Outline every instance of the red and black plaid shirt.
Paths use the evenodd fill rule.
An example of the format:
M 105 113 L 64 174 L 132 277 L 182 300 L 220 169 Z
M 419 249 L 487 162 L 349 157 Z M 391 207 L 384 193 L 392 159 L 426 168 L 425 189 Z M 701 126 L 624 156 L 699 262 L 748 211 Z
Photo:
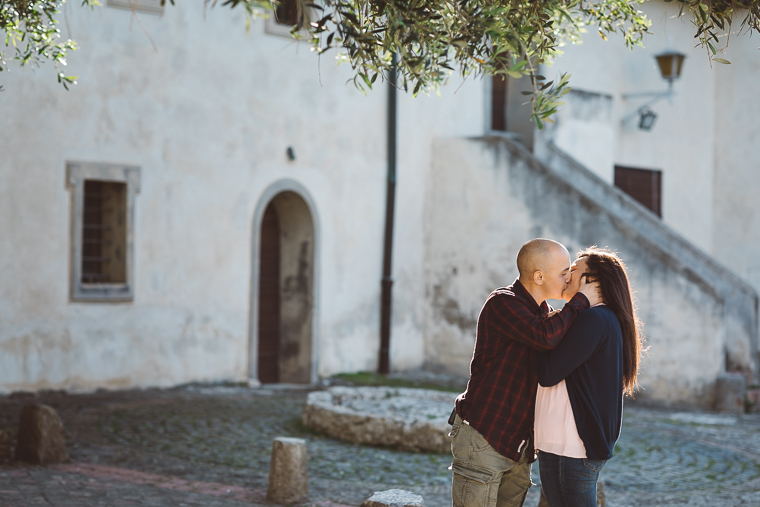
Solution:
M 476 343 L 470 367 L 470 378 L 466 391 L 456 399 L 457 413 L 484 437 L 495 450 L 507 458 L 517 462 L 532 430 L 538 381 L 537 364 L 540 352 L 550 350 L 557 346 L 578 313 L 589 307 L 588 299 L 579 292 L 554 316 L 548 318 L 549 307 L 544 301 L 540 307 L 518 279 L 511 286 L 497 289 L 490 294 L 478 317 Z

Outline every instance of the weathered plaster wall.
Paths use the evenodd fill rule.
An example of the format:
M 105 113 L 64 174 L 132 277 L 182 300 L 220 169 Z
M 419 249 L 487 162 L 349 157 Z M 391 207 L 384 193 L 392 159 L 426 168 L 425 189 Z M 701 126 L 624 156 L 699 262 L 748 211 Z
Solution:
M 66 93 L 55 81 L 53 68 L 45 65 L 39 71 L 17 70 L 3 76 L 6 98 L 0 104 L 1 151 L 0 174 L 0 390 L 148 386 L 197 381 L 246 379 L 249 366 L 249 333 L 252 281 L 254 213 L 265 190 L 281 179 L 295 180 L 308 192 L 318 214 L 320 252 L 315 252 L 316 364 L 319 375 L 376 368 L 379 337 L 379 297 L 385 194 L 385 87 L 365 95 L 346 84 L 351 70 L 336 67 L 331 57 L 318 58 L 289 39 L 264 33 L 263 23 L 256 22 L 247 37 L 241 12 L 209 8 L 182 5 L 168 8 L 162 18 L 141 14 L 139 23 L 131 21 L 131 12 L 107 8 L 88 10 L 70 6 L 66 26 L 82 47 L 69 58 L 69 73 L 79 76 L 79 84 Z M 475 135 L 483 130 L 481 85 L 467 82 L 454 94 L 459 82 L 442 90 L 442 97 L 399 97 L 399 176 L 394 254 L 393 368 L 419 367 L 423 361 L 424 285 L 419 276 L 424 262 L 423 217 L 430 167 L 430 138 L 437 135 Z M 120 162 L 141 167 L 141 189 L 136 201 L 134 302 L 115 304 L 69 302 L 70 196 L 64 181 L 67 160 Z M 286 147 L 294 148 L 296 161 L 286 159 Z M 155 49 L 141 28 L 141 23 L 155 42 Z
M 688 15 L 678 19 L 678 3 L 648 2 L 638 7 L 652 20 L 651 34 L 644 38 L 644 47 L 626 48 L 620 35 L 610 35 L 607 41 L 601 39 L 595 29 L 589 29 L 581 44 L 563 47 L 564 53 L 544 73 L 550 78 L 564 71 L 572 75 L 571 86 L 577 91 L 611 97 L 611 109 L 607 115 L 598 114 L 590 118 L 576 114 L 574 110 L 578 97 L 569 96 L 568 106 L 560 111 L 555 128 L 549 128 L 546 133 L 559 147 L 591 169 L 608 183 L 614 183 L 614 165 L 662 170 L 662 220 L 705 252 L 714 253 L 713 227 L 705 225 L 714 223 L 713 208 L 723 197 L 713 185 L 719 135 L 716 122 L 720 117 L 732 119 L 732 125 L 725 125 L 726 144 L 733 145 L 733 132 L 755 131 L 752 116 L 745 116 L 740 122 L 717 103 L 721 81 L 731 67 L 736 77 L 736 87 L 744 87 L 747 93 L 756 95 L 760 75 L 755 68 L 756 54 L 735 50 L 741 47 L 751 47 L 756 50 L 757 44 L 747 36 L 731 35 L 729 54 L 734 65 L 710 64 L 704 49 L 695 46 L 694 27 Z M 668 85 L 659 72 L 654 56 L 671 48 L 687 55 L 680 79 L 674 82 L 675 95 L 652 106 L 658 117 L 652 131 L 639 131 L 637 115 L 623 125 L 622 120 L 650 100 L 651 96 L 624 97 L 624 95 L 667 91 Z
M 760 144 L 760 102 L 757 98 L 760 93 L 760 63 L 757 38 L 733 37 L 725 57 L 734 63 L 716 69 L 715 163 L 714 186 L 715 197 L 712 227 L 714 231 L 712 249 L 714 257 L 730 268 L 760 291 L 760 197 L 760 156 L 757 151 Z
M 583 45 L 565 47 L 565 54 L 546 72 L 570 72 L 575 93 L 568 95 L 568 105 L 559 112 L 556 124 L 541 135 L 591 169 L 605 181 L 612 183 L 614 164 L 663 170 L 662 209 L 663 221 L 755 289 L 760 291 L 760 221 L 758 203 L 760 160 L 755 154 L 760 135 L 757 127 L 760 110 L 756 97 L 760 91 L 760 65 L 757 58 L 757 42 L 746 34 L 733 33 L 721 56 L 731 61 L 731 65 L 709 64 L 704 49 L 692 47 L 694 27 L 686 17 L 679 19 L 675 3 L 647 2 L 642 7 L 653 22 L 652 33 L 644 39 L 645 48 L 625 49 L 619 36 L 612 36 L 607 43 L 591 31 L 584 38 Z M 621 120 L 646 102 L 651 97 L 622 97 L 626 94 L 667 90 L 667 85 L 660 75 L 653 56 L 670 48 L 687 54 L 681 78 L 674 83 L 674 96 L 651 107 L 659 116 L 652 132 L 638 131 L 636 117 L 623 126 Z M 611 97 L 612 110 L 606 122 L 600 114 L 590 119 L 576 113 L 577 92 L 603 94 Z M 756 354 L 749 349 L 745 353 Z
M 709 405 L 715 376 L 725 370 L 725 352 L 746 371 L 756 367 L 747 351 L 756 345 L 756 294 L 726 271 L 668 229 L 629 198 L 553 148 L 543 156 L 552 163 L 546 167 L 508 138 L 492 137 L 480 139 L 441 139 L 434 144 L 432 196 L 428 215 L 430 222 L 427 243 L 429 302 L 433 310 L 428 323 L 428 361 L 430 366 L 466 374 L 475 336 L 475 324 L 481 305 L 492 289 L 510 284 L 516 277 L 515 255 L 522 243 L 533 237 L 552 237 L 565 244 L 571 252 L 593 244 L 615 248 L 627 263 L 650 350 L 643 362 L 641 396 L 664 401 L 678 401 Z
M 566 103 L 558 112 L 554 124 L 548 124 L 545 130 L 537 134 L 541 143 L 549 139 L 603 179 L 609 183 L 614 183 L 614 167 L 616 162 L 617 132 L 615 128 L 616 114 L 613 97 L 607 94 L 576 89 L 572 89 L 562 100 Z

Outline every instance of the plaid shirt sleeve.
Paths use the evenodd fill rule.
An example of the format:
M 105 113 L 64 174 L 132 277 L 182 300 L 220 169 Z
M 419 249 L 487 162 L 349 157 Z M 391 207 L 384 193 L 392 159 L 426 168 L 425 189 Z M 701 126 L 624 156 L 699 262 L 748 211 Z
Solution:
M 547 351 L 556 348 L 577 314 L 590 306 L 585 295 L 579 292 L 566 304 L 562 310 L 553 316 L 549 316 L 544 312 L 536 313 L 523 302 L 515 297 L 502 296 L 492 298 L 489 314 L 489 331 L 494 331 L 531 348 L 541 351 Z

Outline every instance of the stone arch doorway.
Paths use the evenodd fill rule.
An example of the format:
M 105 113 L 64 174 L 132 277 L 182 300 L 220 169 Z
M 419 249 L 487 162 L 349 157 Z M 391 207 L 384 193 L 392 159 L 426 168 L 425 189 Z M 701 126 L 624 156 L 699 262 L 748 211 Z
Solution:
M 314 315 L 316 232 L 313 208 L 291 182 L 281 182 L 269 189 L 262 198 L 254 223 L 254 270 L 251 333 L 251 358 L 249 372 L 251 379 L 263 383 L 310 383 L 316 380 L 316 368 L 314 339 L 316 324 Z

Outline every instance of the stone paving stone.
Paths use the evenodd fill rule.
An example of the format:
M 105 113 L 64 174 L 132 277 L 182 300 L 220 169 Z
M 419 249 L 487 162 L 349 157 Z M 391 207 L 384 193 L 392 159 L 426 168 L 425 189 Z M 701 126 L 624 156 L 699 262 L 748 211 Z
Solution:
M 404 490 L 396 489 L 392 489 L 380 492 L 376 492 L 362 503 L 360 507 L 424 507 L 424 500 L 422 496 Z
M 43 403 L 56 408 L 65 425 L 68 449 L 74 463 L 52 467 L 36 467 L 17 464 L 0 466 L 0 505 L 14 507 L 43 505 L 112 506 L 264 506 L 257 499 L 228 498 L 218 492 L 266 491 L 272 438 L 280 435 L 306 439 L 308 448 L 309 507 L 357 506 L 375 491 L 400 488 L 422 495 L 428 507 L 450 506 L 449 455 L 414 453 L 351 445 L 312 433 L 300 424 L 300 414 L 308 390 L 253 389 L 231 386 L 192 386 L 177 389 L 94 393 L 90 395 L 68 395 L 61 393 L 0 397 L 0 430 L 14 430 L 20 408 L 27 403 Z M 625 410 L 623 433 L 613 456 L 601 474 L 606 483 L 607 506 L 616 507 L 646 505 L 716 507 L 760 504 L 760 414 L 742 417 L 656 409 L 628 403 Z M 539 488 L 529 491 L 527 507 L 537 506 Z M 191 484 L 214 485 L 205 490 L 192 490 Z M 55 502 L 46 501 L 44 494 L 57 495 Z

